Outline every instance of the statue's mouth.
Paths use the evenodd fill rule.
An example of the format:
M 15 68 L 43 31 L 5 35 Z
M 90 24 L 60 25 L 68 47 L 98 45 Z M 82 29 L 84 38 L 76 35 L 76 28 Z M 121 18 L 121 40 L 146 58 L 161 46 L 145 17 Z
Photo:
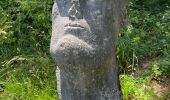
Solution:
M 64 26 L 65 35 L 66 34 L 71 34 L 78 37 L 82 37 L 82 36 L 90 33 L 89 29 L 83 24 L 78 22 L 71 22 L 73 23 L 69 23 Z
M 78 23 L 69 23 L 65 25 L 65 28 L 77 28 L 84 29 L 84 27 Z

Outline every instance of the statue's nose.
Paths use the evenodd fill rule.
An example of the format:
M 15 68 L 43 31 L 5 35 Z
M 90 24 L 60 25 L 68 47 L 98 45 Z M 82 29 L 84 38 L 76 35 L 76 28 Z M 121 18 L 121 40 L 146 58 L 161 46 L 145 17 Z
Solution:
M 69 15 L 70 20 L 82 19 L 83 17 L 80 10 L 80 4 L 78 0 L 73 0 L 72 2 L 72 6 L 70 8 L 68 12 L 68 17 Z

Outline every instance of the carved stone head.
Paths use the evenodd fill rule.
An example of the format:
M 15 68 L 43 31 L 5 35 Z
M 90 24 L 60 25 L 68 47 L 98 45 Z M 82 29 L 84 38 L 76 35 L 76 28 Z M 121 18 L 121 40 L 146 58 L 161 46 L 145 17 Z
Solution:
M 51 53 L 57 64 L 59 69 L 58 70 L 59 72 L 58 77 L 59 81 L 58 86 L 59 84 L 59 90 L 62 96 L 61 96 L 63 100 L 106 100 L 101 98 L 107 97 L 112 99 L 105 99 L 108 100 L 112 100 L 114 91 L 119 91 L 117 84 L 117 75 L 115 64 L 115 47 L 117 39 L 117 35 L 119 30 L 119 28 L 124 20 L 124 13 L 122 13 L 125 6 L 120 1 L 122 0 L 56 0 L 53 6 L 52 17 L 53 24 L 52 27 L 52 35 L 50 49 Z M 109 94 L 107 96 L 102 96 L 101 93 Z M 102 81 L 99 85 L 98 81 Z
M 53 7 L 53 14 L 52 12 L 53 19 L 52 34 L 51 49 L 52 53 L 55 53 L 56 46 L 61 47 L 60 49 L 65 45 L 58 40 L 62 38 L 66 41 L 69 37 L 69 42 L 72 40 L 78 39 L 82 41 L 76 42 L 77 44 L 82 42 L 86 42 L 85 43 L 84 45 L 88 45 L 89 49 L 96 48 L 100 51 L 99 49 L 107 49 L 107 52 L 111 50 L 108 49 L 110 48 L 114 49 L 115 47 L 116 40 L 120 25 L 122 24 L 122 9 L 123 9 L 121 4 L 119 0 L 56 0 Z M 58 45 L 55 44 L 57 43 Z

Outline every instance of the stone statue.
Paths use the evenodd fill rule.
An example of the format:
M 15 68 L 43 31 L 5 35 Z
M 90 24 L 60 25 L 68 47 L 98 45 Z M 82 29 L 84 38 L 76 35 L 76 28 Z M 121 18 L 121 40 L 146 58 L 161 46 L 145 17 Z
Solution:
M 121 90 L 120 89 L 118 75 L 118 68 L 115 61 L 115 52 L 117 37 L 120 28 L 125 21 L 126 23 L 126 14 L 125 12 L 126 0 L 55 0 L 53 7 L 52 16 L 52 35 L 50 47 L 50 51 L 57 65 L 57 72 L 56 70 L 58 92 L 59 94 L 60 100 L 122 100 Z

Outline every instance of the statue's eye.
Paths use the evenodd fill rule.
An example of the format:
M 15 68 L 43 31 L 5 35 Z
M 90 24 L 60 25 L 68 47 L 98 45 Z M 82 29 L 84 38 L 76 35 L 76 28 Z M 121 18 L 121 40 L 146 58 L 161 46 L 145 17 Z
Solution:
M 56 0 L 59 11 L 61 16 L 67 16 L 68 10 L 70 9 L 71 5 L 71 0 Z

